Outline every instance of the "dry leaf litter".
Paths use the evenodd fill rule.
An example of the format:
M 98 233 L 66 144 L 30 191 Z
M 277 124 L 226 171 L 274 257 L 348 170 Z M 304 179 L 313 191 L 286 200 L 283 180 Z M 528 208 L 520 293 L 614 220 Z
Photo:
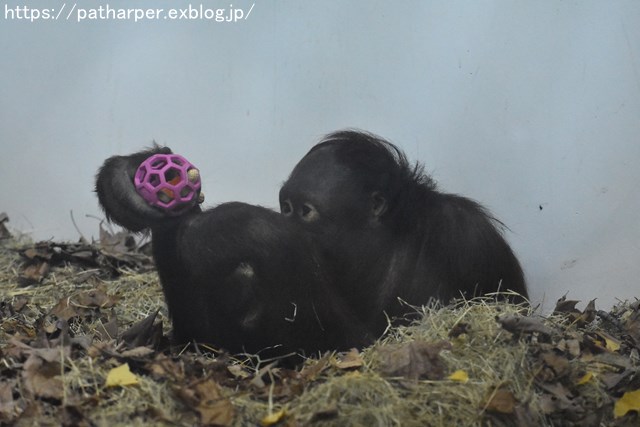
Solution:
M 58 243 L 50 241 L 35 243 L 12 237 L 5 225 L 7 217 L 0 213 L 0 425 L 34 426 L 51 425 L 76 426 L 195 426 L 307 426 L 640 426 L 640 301 L 623 302 L 609 311 L 598 310 L 593 300 L 581 311 L 576 300 L 560 299 L 552 316 L 541 316 L 532 308 L 481 298 L 441 306 L 415 307 L 416 320 L 391 328 L 370 348 L 312 356 L 295 366 L 282 360 L 262 360 L 259 355 L 230 355 L 208 345 L 169 346 L 170 325 L 153 261 L 128 233 L 114 233 L 102 228 L 98 242 Z

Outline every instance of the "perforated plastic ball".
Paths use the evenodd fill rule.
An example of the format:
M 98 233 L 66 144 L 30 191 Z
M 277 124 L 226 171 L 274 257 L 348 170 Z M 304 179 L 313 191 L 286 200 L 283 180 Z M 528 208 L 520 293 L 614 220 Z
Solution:
M 182 156 L 175 154 L 155 154 L 146 159 L 138 168 L 134 177 L 134 183 L 137 191 L 149 204 L 166 210 L 171 213 L 179 213 L 193 206 L 198 202 L 201 185 L 200 175 L 196 167 Z

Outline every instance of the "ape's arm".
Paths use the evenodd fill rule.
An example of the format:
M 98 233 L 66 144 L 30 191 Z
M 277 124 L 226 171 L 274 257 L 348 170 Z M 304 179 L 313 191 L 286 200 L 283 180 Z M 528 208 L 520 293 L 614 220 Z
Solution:
M 104 210 L 108 219 L 132 231 L 139 231 L 164 223 L 170 216 L 164 210 L 151 206 L 136 190 L 134 184 L 134 176 L 137 169 L 144 160 L 155 154 L 168 154 L 172 151 L 167 147 L 157 147 L 127 156 L 113 156 L 105 161 L 96 178 L 96 190 L 100 204 Z M 200 208 L 195 206 L 193 210 L 199 212 Z

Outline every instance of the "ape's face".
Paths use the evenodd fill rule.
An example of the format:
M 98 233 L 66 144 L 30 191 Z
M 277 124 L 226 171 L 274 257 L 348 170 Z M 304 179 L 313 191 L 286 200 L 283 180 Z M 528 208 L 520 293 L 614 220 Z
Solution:
M 368 225 L 371 219 L 372 209 L 372 195 L 364 191 L 360 180 L 347 166 L 340 162 L 336 157 L 334 148 L 329 146 L 312 151 L 303 158 L 294 169 L 288 180 L 281 189 L 279 198 L 281 213 L 286 216 L 304 225 L 307 230 L 324 233 L 338 232 L 344 229 L 352 230 Z
M 373 265 L 382 265 L 378 261 L 390 245 L 389 236 L 380 226 L 380 217 L 386 209 L 386 202 L 377 191 L 365 190 L 363 177 L 340 160 L 335 146 L 324 146 L 310 152 L 298 164 L 280 191 L 280 206 L 282 214 L 305 229 L 314 245 L 320 252 L 324 269 L 334 276 L 347 280 L 358 281 L 360 277 L 370 272 Z

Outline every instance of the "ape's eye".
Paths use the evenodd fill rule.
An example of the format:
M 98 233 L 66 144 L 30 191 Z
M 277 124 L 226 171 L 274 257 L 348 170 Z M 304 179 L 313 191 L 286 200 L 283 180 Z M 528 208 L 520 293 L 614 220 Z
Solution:
M 280 210 L 281 208 L 281 213 L 285 215 L 286 216 L 290 216 L 293 212 L 293 208 L 291 203 L 289 200 L 285 200 L 285 201 L 281 203 Z
M 317 210 L 316 210 L 314 206 L 308 203 L 304 203 L 302 206 L 300 214 L 302 220 L 306 222 L 312 222 L 318 219 L 319 218 L 319 214 Z

